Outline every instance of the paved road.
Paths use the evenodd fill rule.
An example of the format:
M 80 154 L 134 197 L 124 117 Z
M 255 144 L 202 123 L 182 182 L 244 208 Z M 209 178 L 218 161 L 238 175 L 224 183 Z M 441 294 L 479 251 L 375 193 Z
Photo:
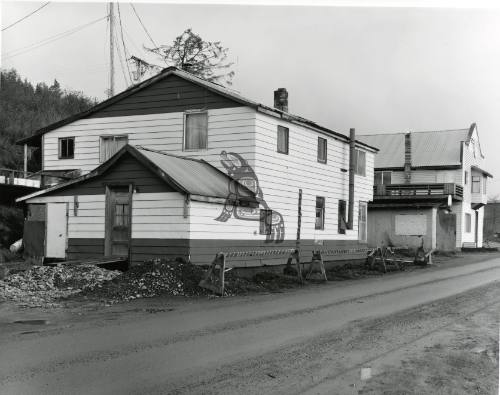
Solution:
M 212 300 L 181 306 L 175 310 L 152 315 L 139 321 L 126 321 L 110 322 L 103 326 L 72 328 L 47 336 L 37 336 L 0 345 L 0 394 L 42 394 L 145 393 L 150 391 L 164 393 L 182 381 L 220 367 L 250 358 L 336 330 L 351 322 L 389 314 L 456 294 L 500 279 L 500 258 L 491 260 L 443 270 L 429 270 L 354 281 L 336 282 L 287 293 Z

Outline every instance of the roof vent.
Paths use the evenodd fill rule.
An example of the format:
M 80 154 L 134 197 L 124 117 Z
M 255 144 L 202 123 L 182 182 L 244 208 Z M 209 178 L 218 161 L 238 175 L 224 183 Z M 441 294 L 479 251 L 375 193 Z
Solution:
M 288 112 L 288 93 L 286 89 L 284 88 L 278 88 L 278 89 L 274 91 L 274 107 L 279 110 L 286 112 Z

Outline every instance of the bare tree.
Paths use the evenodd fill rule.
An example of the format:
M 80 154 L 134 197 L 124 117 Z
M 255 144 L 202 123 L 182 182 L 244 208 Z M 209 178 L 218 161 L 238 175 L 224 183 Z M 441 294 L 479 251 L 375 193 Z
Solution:
M 159 55 L 164 62 L 170 66 L 175 66 L 209 81 L 229 85 L 231 85 L 234 72 L 230 70 L 233 64 L 227 61 L 227 56 L 228 48 L 224 48 L 219 41 L 214 42 L 204 41 L 200 36 L 195 34 L 190 27 L 174 40 L 173 45 L 162 45 L 157 48 L 147 48 L 149 51 Z

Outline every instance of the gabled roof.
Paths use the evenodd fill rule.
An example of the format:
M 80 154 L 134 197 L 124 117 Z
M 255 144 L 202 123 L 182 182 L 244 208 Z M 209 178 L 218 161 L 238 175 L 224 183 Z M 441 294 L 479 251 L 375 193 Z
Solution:
M 348 142 L 350 137 L 319 125 L 314 122 L 302 117 L 290 114 L 272 107 L 264 105 L 242 96 L 234 91 L 215 83 L 207 81 L 192 74 L 172 66 L 165 69 L 158 74 L 140 83 L 134 85 L 122 92 L 100 103 L 85 111 L 44 127 L 38 130 L 31 136 L 18 140 L 16 144 L 40 144 L 41 136 L 50 131 L 91 115 L 129 96 L 150 86 L 155 83 L 164 79 L 171 75 L 175 75 L 230 99 L 243 105 L 251 107 L 258 111 L 268 115 L 317 130 L 331 135 L 343 141 Z M 357 139 L 357 143 L 372 151 L 377 151 L 377 149 L 362 142 Z
M 449 167 L 461 167 L 461 142 L 468 144 L 476 125 L 472 124 L 470 128 L 450 130 L 419 132 L 411 132 L 411 157 L 412 167 L 418 168 Z M 384 168 L 389 169 L 403 168 L 405 157 L 405 133 L 390 133 L 386 134 L 360 135 L 360 139 L 370 145 L 379 147 L 379 152 L 375 157 L 375 168 L 378 169 Z
M 107 161 L 89 173 L 80 177 L 17 199 L 16 202 L 21 202 L 34 197 L 46 195 L 58 190 L 71 187 L 75 185 L 100 176 L 113 166 L 116 161 L 126 154 L 130 154 L 167 184 L 179 192 L 185 194 L 189 194 L 193 200 L 208 200 L 204 198 L 213 198 L 226 199 L 230 192 L 228 186 L 236 181 L 229 176 L 203 160 L 182 157 L 130 145 L 126 145 L 111 158 Z M 239 200 L 257 204 L 255 194 L 243 185 L 238 184 Z

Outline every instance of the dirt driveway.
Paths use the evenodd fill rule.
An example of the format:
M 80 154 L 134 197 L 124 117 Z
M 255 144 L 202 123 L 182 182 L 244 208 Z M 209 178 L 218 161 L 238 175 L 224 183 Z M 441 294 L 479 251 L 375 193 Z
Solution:
M 0 354 L 10 357 L 0 359 L 0 393 L 16 394 L 99 393 L 278 393 L 379 394 L 497 393 L 498 352 L 498 308 L 500 304 L 500 259 L 496 258 L 472 264 L 453 265 L 446 263 L 432 269 L 354 281 L 334 282 L 285 293 L 210 300 L 150 300 L 102 309 L 72 310 L 53 312 L 29 311 L 32 319 L 47 320 L 46 325 L 12 324 L 20 312 L 3 307 Z

